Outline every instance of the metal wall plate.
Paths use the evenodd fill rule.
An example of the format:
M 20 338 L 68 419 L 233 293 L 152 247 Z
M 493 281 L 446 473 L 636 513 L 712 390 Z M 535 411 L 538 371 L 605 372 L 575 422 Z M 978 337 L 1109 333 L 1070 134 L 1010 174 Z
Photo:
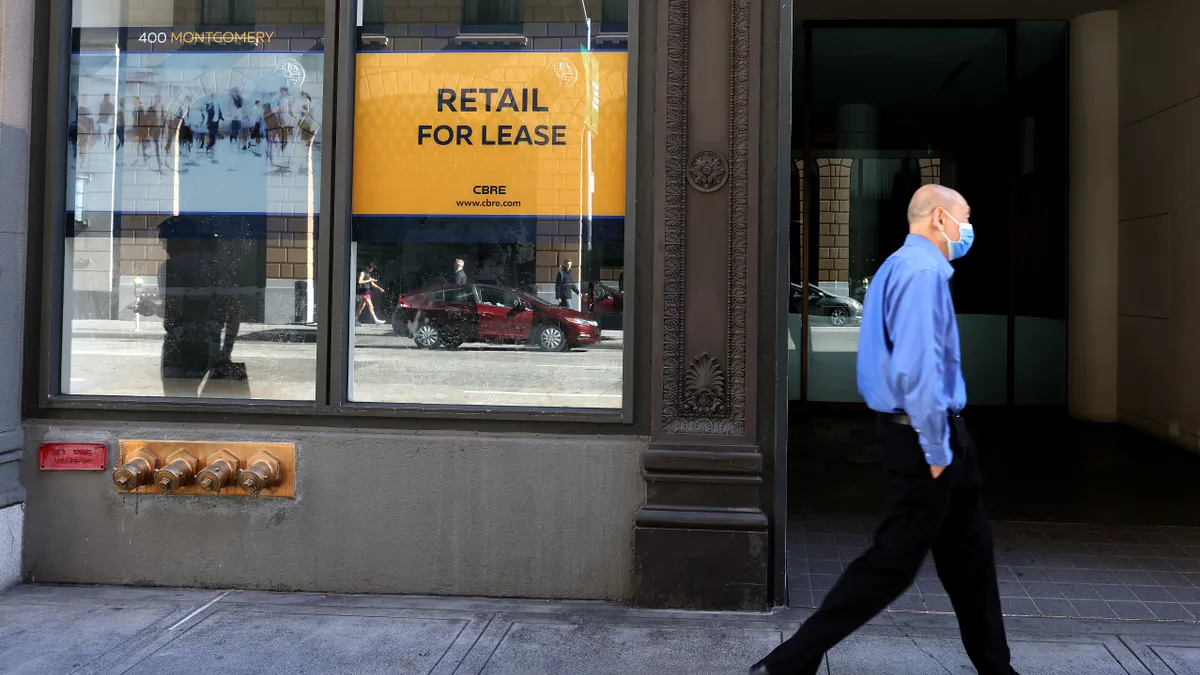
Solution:
M 157 457 L 159 468 L 168 465 L 170 457 L 183 450 L 198 459 L 197 469 L 181 487 L 166 494 L 159 485 L 153 483 L 142 485 L 134 490 L 121 492 L 125 494 L 140 494 L 201 495 L 219 497 L 255 497 L 236 482 L 236 477 L 218 492 L 208 493 L 197 482 L 196 473 L 203 470 L 211 460 L 233 456 L 237 458 L 242 469 L 248 467 L 257 456 L 267 453 L 279 461 L 280 479 L 278 484 L 264 488 L 256 495 L 260 497 L 291 498 L 295 497 L 295 444 L 282 443 L 225 442 L 149 440 L 121 440 L 118 445 L 119 449 L 117 469 L 125 465 L 127 458 L 139 450 Z

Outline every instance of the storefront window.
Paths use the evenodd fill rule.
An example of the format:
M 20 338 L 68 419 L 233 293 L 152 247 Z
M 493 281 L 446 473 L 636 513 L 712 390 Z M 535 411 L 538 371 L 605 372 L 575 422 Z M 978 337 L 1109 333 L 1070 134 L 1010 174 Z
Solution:
M 463 32 L 493 33 L 502 34 L 512 33 L 517 35 L 522 32 L 524 17 L 523 0 L 463 0 Z
M 505 1 L 456 3 L 435 21 L 425 21 L 403 0 L 375 1 L 360 26 L 354 121 L 353 216 L 350 258 L 350 400 L 359 402 L 604 409 L 621 407 L 625 247 L 627 56 L 623 50 L 598 48 L 589 38 L 584 5 L 576 0 L 546 0 L 537 4 Z M 491 42 L 461 38 L 459 26 L 518 33 L 520 39 Z
M 603 0 L 601 7 L 601 32 L 620 34 L 628 32 L 629 24 L 629 13 L 628 0 Z
M 803 121 L 793 143 L 789 380 L 790 398 L 833 403 L 860 402 L 855 373 L 862 305 L 877 269 L 906 240 L 906 207 L 915 189 L 932 183 L 957 189 L 969 200 L 979 240 L 969 256 L 955 262 L 951 285 L 963 348 L 962 370 L 974 405 L 1063 405 L 1066 393 L 1066 348 L 1067 22 L 1018 22 L 1005 26 L 982 24 L 955 26 L 849 26 L 817 23 L 798 29 L 812 62 L 795 61 L 795 119 Z M 1011 242 L 1037 237 L 1041 245 L 1014 249 Z
M 807 400 L 839 403 L 860 401 L 855 374 L 862 306 L 877 269 L 905 240 L 908 230 L 906 208 L 916 188 L 935 183 L 959 190 L 970 200 L 981 245 L 956 264 L 952 285 L 964 349 L 963 369 L 974 403 L 1003 403 L 1005 398 L 1008 241 L 1005 204 L 1008 166 L 1005 130 L 1007 46 L 1004 27 L 865 27 L 817 26 L 811 29 L 811 80 L 807 89 L 811 130 L 809 156 L 802 167 L 802 197 L 808 219 L 802 251 L 804 282 L 791 285 L 791 312 L 798 318 L 807 311 Z
M 254 24 L 257 0 L 202 0 L 203 23 L 207 25 L 226 26 L 241 24 Z
M 294 0 L 286 4 L 223 0 L 74 0 L 69 90 L 65 234 L 60 249 L 63 260 L 61 392 L 68 394 L 313 400 L 316 393 L 316 243 L 319 231 L 324 89 L 324 0 Z

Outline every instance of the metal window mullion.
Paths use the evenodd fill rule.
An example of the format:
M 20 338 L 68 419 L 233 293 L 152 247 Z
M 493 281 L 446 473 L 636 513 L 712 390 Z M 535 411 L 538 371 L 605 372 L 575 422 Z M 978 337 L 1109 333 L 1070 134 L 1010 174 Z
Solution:
M 45 150 L 47 157 L 44 187 L 43 257 L 40 305 L 42 314 L 39 385 L 41 402 L 61 393 L 61 379 L 63 347 L 64 266 L 62 253 L 65 245 L 65 198 L 67 169 L 67 135 L 65 122 L 68 112 L 72 33 L 71 4 L 63 2 L 56 2 L 49 5 L 51 48 L 49 55 L 48 82 L 53 83 L 47 90 L 47 118 Z
M 337 72 L 340 20 L 339 9 L 343 3 L 339 0 L 325 0 L 325 12 L 323 70 L 324 76 L 322 120 L 323 126 L 320 196 L 320 207 L 317 225 L 315 260 L 317 264 L 313 282 L 316 286 L 317 300 L 317 359 L 315 371 L 315 408 L 321 412 L 326 412 L 335 404 L 331 386 L 330 368 L 339 350 L 334 349 L 329 329 L 333 322 L 330 305 L 333 231 L 331 215 L 338 202 L 334 193 L 335 177 L 337 170 L 335 153 L 339 141 L 336 131 L 336 122 L 340 108 L 337 99 Z
M 331 4 L 335 27 L 333 100 L 337 111 L 333 124 L 334 151 L 326 154 L 331 160 L 330 181 L 331 207 L 322 209 L 332 217 L 324 219 L 328 225 L 324 242 L 326 249 L 322 259 L 328 261 L 325 281 L 322 285 L 327 297 L 321 317 L 321 334 L 326 341 L 327 353 L 324 373 L 327 379 L 325 390 L 327 409 L 332 412 L 341 411 L 346 402 L 350 357 L 348 350 L 349 255 L 352 224 L 352 199 L 354 124 L 354 106 L 358 19 L 356 0 L 326 0 Z

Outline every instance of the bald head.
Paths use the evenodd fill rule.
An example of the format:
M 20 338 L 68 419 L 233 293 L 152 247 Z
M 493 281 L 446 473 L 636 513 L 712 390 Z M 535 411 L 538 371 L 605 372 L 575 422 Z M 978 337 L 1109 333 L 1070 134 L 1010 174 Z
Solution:
M 936 208 L 954 209 L 958 207 L 966 207 L 967 203 L 965 199 L 961 194 L 954 190 L 943 186 L 930 184 L 924 186 L 917 190 L 909 204 L 907 215 L 910 226 L 914 226 L 927 221 Z
M 968 223 L 971 213 L 970 208 L 964 197 L 955 190 L 938 185 L 926 185 L 917 190 L 911 200 L 907 214 L 910 235 L 918 235 L 930 241 L 949 259 L 950 255 L 949 242 L 958 242 L 961 238 L 960 225 Z

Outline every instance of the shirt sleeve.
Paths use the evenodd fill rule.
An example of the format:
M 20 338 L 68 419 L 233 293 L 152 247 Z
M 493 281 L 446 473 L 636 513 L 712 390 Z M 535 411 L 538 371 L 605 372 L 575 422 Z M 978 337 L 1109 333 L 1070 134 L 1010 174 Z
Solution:
M 948 422 L 949 402 L 945 393 L 944 375 L 945 331 L 941 328 L 948 314 L 945 310 L 949 298 L 947 285 L 934 270 L 919 270 L 901 279 L 893 291 L 885 318 L 892 349 L 892 382 L 903 397 L 904 409 L 917 433 L 927 462 L 932 466 L 948 466 L 952 460 Z

